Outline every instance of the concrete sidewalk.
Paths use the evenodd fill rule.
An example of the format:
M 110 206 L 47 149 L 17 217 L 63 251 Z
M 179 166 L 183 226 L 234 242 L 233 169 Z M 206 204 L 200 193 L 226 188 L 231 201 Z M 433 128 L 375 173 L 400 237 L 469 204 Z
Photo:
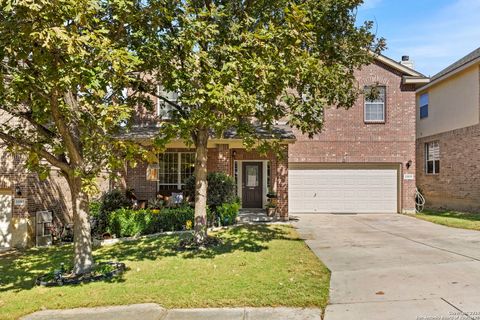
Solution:
M 163 308 L 157 304 L 151 303 L 122 306 L 118 306 L 91 308 L 83 308 L 63 310 L 48 310 L 36 312 L 21 318 L 23 320 L 130 320 L 138 319 L 145 320 L 321 320 L 321 310 L 314 308 L 285 308 L 281 307 L 275 308 L 222 308 L 200 309 L 174 309 L 168 310 Z
M 298 216 L 299 220 L 295 224 L 307 244 L 331 271 L 330 302 L 325 311 L 325 320 L 418 320 L 431 319 L 454 320 L 480 320 L 480 232 L 446 227 L 399 214 L 361 214 L 355 215 L 305 214 Z

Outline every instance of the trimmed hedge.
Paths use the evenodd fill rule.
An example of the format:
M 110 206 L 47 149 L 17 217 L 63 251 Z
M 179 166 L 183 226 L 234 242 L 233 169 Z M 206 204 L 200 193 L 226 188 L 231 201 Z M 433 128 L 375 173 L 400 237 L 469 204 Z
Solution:
M 186 229 L 187 225 L 193 225 L 194 217 L 194 209 L 189 206 L 181 206 L 183 207 L 169 208 L 164 208 L 160 210 L 149 209 L 135 210 L 126 208 L 122 208 L 110 213 L 108 223 L 108 231 L 118 237 L 123 237 L 149 234 L 166 231 L 177 231 Z
M 147 209 L 136 210 L 127 208 L 122 208 L 110 213 L 108 218 L 107 231 L 119 237 L 125 237 L 150 234 L 167 231 L 178 231 L 191 229 L 194 225 L 194 208 L 184 205 L 179 207 L 163 208 L 161 210 Z M 217 222 L 224 226 L 235 224 L 240 205 L 237 201 L 223 204 L 217 208 L 217 215 L 207 208 L 207 221 L 210 226 Z

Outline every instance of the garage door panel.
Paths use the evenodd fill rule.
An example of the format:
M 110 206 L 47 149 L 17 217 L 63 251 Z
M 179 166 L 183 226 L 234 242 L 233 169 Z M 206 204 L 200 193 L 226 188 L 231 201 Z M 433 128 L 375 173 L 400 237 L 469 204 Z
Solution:
M 350 212 L 363 213 L 386 212 L 397 212 L 397 169 L 391 169 L 305 169 L 297 168 L 289 170 L 289 209 L 290 213 L 311 212 Z

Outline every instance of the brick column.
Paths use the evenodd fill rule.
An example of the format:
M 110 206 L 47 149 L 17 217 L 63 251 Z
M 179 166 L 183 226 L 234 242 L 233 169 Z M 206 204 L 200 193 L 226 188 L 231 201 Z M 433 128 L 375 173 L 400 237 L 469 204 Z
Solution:
M 212 156 L 208 161 L 212 163 L 211 166 L 212 169 L 218 172 L 223 172 L 227 174 L 227 175 L 231 175 L 231 156 L 230 149 L 228 144 L 217 144 L 215 149 L 214 149 L 208 154 Z

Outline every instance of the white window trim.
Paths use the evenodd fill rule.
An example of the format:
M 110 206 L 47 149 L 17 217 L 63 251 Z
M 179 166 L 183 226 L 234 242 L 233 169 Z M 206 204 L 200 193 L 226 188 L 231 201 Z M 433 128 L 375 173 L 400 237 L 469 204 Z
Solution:
M 161 114 L 161 110 L 163 110 L 163 108 L 161 108 L 162 104 L 163 103 L 167 103 L 158 97 L 157 98 L 157 116 L 161 118 L 163 120 L 170 120 L 171 118 L 171 117 L 168 112 L 165 114 Z M 157 96 L 160 96 L 163 90 L 160 88 L 162 87 L 161 85 L 157 85 Z
M 438 161 L 440 162 L 440 145 L 439 141 L 433 141 L 425 143 L 424 151 L 424 155 L 425 161 L 424 166 L 425 174 L 428 175 L 437 175 L 441 172 L 436 172 L 435 162 Z M 430 145 L 433 144 L 433 148 L 438 148 L 438 156 L 439 157 L 435 158 L 435 150 L 432 155 L 433 159 L 429 160 L 429 145 Z M 428 162 L 432 160 L 433 166 L 433 172 L 431 173 L 428 172 Z
M 386 86 L 377 86 L 384 89 L 384 100 L 386 101 L 380 102 L 371 102 L 367 101 L 366 96 L 364 99 L 364 122 L 367 123 L 379 123 L 381 124 L 386 122 L 386 106 L 387 90 Z M 383 115 L 383 120 L 367 120 L 367 104 L 372 105 L 382 105 Z M 370 86 L 365 86 L 368 87 Z
M 183 184 L 181 180 L 182 175 L 181 168 L 182 163 L 181 162 L 181 155 L 184 154 L 195 154 L 195 152 L 185 151 L 169 151 L 162 153 L 164 154 L 168 154 L 166 153 L 173 154 L 177 154 L 177 183 L 162 183 L 160 182 L 160 178 L 158 178 L 157 189 L 159 191 L 161 186 L 176 186 L 178 190 L 181 190 Z M 159 167 L 158 174 L 160 177 L 160 169 Z
M 267 182 L 267 165 L 269 162 L 269 160 L 257 160 L 251 159 L 253 160 L 233 160 L 237 165 L 237 176 L 238 174 L 237 183 L 237 195 L 241 201 L 243 200 L 242 195 L 242 189 L 243 171 L 242 173 L 243 167 L 243 162 L 262 162 L 262 178 L 263 182 L 262 191 L 262 206 L 264 209 L 268 201 L 267 196 L 268 191 Z M 274 188 L 273 184 L 270 188 Z M 242 207 L 243 209 L 243 202 Z M 273 173 L 270 174 L 273 175 Z

